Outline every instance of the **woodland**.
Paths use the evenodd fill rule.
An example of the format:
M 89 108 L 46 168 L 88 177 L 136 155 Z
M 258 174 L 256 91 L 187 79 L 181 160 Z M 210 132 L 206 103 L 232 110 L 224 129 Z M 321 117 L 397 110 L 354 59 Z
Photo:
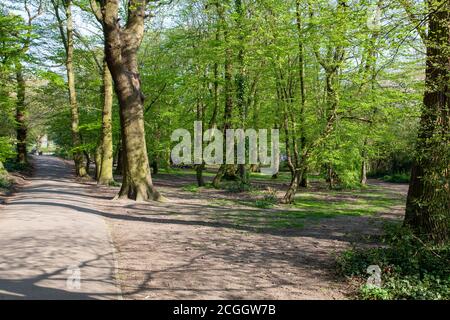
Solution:
M 337 255 L 326 248 L 329 265 L 319 263 L 317 268 L 332 276 L 336 285 L 350 284 L 337 295 L 315 296 L 313 287 L 304 295 L 294 293 L 302 288 L 301 281 L 288 290 L 279 283 L 274 289 L 234 296 L 222 294 L 221 268 L 210 278 L 216 289 L 186 296 L 178 291 L 151 292 L 152 284 L 143 274 L 134 278 L 144 281 L 136 285 L 131 275 L 120 277 L 123 294 L 131 298 L 258 298 L 450 299 L 450 0 L 31 0 L 2 0 L 0 7 L 0 196 L 7 204 L 0 207 L 0 230 L 2 226 L 2 207 L 8 208 L 8 197 L 21 196 L 23 180 L 41 179 L 46 165 L 63 160 L 72 180 L 87 187 L 124 219 L 112 236 L 119 249 L 119 273 L 126 274 L 135 262 L 128 244 L 139 245 L 141 239 L 164 247 L 179 238 L 178 232 L 155 235 L 174 219 L 197 227 L 220 228 L 209 237 L 191 238 L 196 229 L 186 232 L 186 241 L 210 243 L 224 230 L 249 232 L 229 247 L 252 242 L 249 257 L 270 251 L 270 257 L 244 269 L 251 274 L 272 268 L 268 262 L 284 250 L 289 237 L 304 246 L 317 231 L 322 239 L 332 239 L 336 230 L 347 236 L 338 239 Z M 215 165 L 174 163 L 171 158 L 173 131 L 182 128 L 193 133 L 195 120 L 205 129 L 278 129 L 281 155 L 279 173 L 263 175 L 260 165 L 232 164 Z M 293 261 L 303 254 L 301 246 L 288 252 L 294 279 L 300 267 Z M 171 257 L 143 248 L 135 252 L 149 261 Z M 382 286 L 370 282 L 368 266 L 379 266 Z M 195 270 L 190 288 L 202 287 L 200 268 Z M 270 235 L 271 249 L 255 245 L 264 234 Z M 144 221 L 147 214 L 159 217 L 158 223 Z M 310 250 L 307 256 L 318 260 L 319 251 Z M 57 181 L 59 173 L 51 173 L 44 179 Z M 220 256 L 225 267 L 233 254 Z M 237 268 L 233 273 L 238 279 L 247 276 Z M 191 251 L 180 250 L 180 260 Z M 134 288 L 141 287 L 150 290 L 145 294 Z M 329 285 L 316 279 L 318 287 Z M 137 219 L 132 225 L 127 216 Z

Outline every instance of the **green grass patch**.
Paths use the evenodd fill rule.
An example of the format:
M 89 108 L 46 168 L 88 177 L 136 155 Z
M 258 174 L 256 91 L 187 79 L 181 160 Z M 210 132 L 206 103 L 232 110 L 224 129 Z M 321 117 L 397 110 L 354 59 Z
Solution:
M 182 190 L 188 192 L 195 193 L 199 192 L 200 188 L 197 184 L 189 184 L 191 185 L 187 185 L 183 187 L 182 186 Z
M 184 169 L 176 168 L 172 168 L 170 169 L 159 169 L 158 174 L 159 175 L 166 175 L 185 176 L 195 176 L 197 172 L 193 169 Z M 203 171 L 203 176 L 208 177 L 214 177 L 215 173 L 210 172 L 206 171 Z
M 279 210 L 280 207 L 275 207 L 278 203 L 275 194 L 262 191 L 254 191 L 253 194 L 259 199 L 251 200 L 230 200 L 226 199 L 216 200 L 212 202 L 222 207 L 229 207 L 230 213 L 222 213 L 215 218 L 219 219 L 224 219 L 236 225 L 252 227 L 263 230 L 268 228 L 273 229 L 285 229 L 302 228 L 307 221 L 316 221 L 343 216 L 369 216 L 383 212 L 389 212 L 393 207 L 404 204 L 404 198 L 390 194 L 384 193 L 380 190 L 369 190 L 372 192 L 350 191 L 342 191 L 330 190 L 325 192 L 311 192 L 301 193 L 296 196 L 295 203 L 284 207 L 291 210 Z M 235 212 L 234 209 L 236 205 L 260 209 L 262 210 L 252 210 Z
M 320 214 L 337 216 L 342 215 L 349 215 L 353 216 L 370 215 L 381 212 L 389 211 L 392 207 L 404 204 L 404 198 L 383 193 L 377 193 L 378 191 L 374 190 L 371 193 L 355 191 L 351 192 L 331 190 L 330 191 L 313 193 L 311 192 L 298 194 L 292 207 L 300 209 L 303 211 L 311 212 L 315 215 Z

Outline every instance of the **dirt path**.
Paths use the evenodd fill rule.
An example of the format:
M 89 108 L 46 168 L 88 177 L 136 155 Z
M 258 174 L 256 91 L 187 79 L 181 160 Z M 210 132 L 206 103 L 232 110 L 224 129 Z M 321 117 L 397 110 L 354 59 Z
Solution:
M 162 204 L 154 203 L 114 202 L 108 201 L 118 190 L 102 189 L 106 199 L 98 202 L 99 207 L 112 226 L 115 244 L 118 250 L 120 280 L 124 297 L 131 299 L 345 299 L 349 289 L 343 279 L 337 279 L 335 272 L 335 255 L 349 246 L 351 241 L 361 241 L 366 235 L 380 233 L 380 221 L 402 217 L 403 207 L 390 208 L 376 216 L 351 216 L 314 220 L 300 228 L 278 230 L 254 228 L 244 223 L 236 223 L 241 217 L 260 215 L 262 220 L 268 211 L 223 201 L 238 195 L 214 190 L 204 190 L 198 193 L 184 192 L 182 186 L 190 183 L 188 179 L 157 176 L 154 183 L 170 199 L 169 203 Z M 395 194 L 388 194 L 394 197 L 403 196 L 406 191 L 404 187 Z M 285 208 L 277 209 L 281 215 L 286 213 Z
M 104 218 L 91 212 L 95 201 L 88 196 L 90 190 L 88 186 L 74 182 L 73 177 L 69 174 L 71 170 L 63 161 L 52 157 L 34 157 L 34 163 L 36 170 L 34 177 L 15 195 L 8 199 L 7 204 L 0 208 L 0 299 L 115 299 L 121 296 L 115 281 L 116 266 L 108 227 Z

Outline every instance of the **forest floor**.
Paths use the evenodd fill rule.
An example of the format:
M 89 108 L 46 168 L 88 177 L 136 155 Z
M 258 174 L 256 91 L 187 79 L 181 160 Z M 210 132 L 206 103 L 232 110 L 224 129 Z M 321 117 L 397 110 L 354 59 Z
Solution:
M 217 191 L 209 187 L 199 188 L 195 186 L 195 175 L 189 170 L 162 172 L 154 177 L 154 183 L 170 201 L 166 203 L 139 203 L 128 201 L 110 201 L 119 188 L 98 187 L 93 181 L 76 181 L 68 176 L 72 169 L 70 163 L 51 157 L 37 157 L 35 161 L 36 175 L 31 181 L 32 185 L 45 166 L 53 171 L 45 179 L 62 183 L 41 192 L 50 192 L 51 207 L 45 207 L 54 214 L 64 212 L 59 221 L 68 220 L 65 229 L 83 230 L 83 219 L 99 219 L 105 221 L 111 231 L 114 253 L 107 245 L 95 249 L 115 258 L 116 276 L 124 299 L 346 299 L 352 288 L 335 273 L 335 259 L 337 254 L 351 245 L 371 245 L 369 235 L 380 234 L 383 221 L 401 220 L 408 185 L 387 183 L 371 180 L 367 188 L 354 191 L 331 191 L 314 181 L 309 189 L 300 191 L 293 205 L 278 205 L 272 201 L 273 195 L 282 196 L 288 180 L 282 175 L 277 181 L 254 175 L 254 190 L 238 194 L 230 187 Z M 2 224 L 17 196 L 27 199 L 26 187 L 0 208 L 0 230 L 5 229 Z M 84 237 L 78 245 L 94 246 L 93 238 L 88 228 L 80 234 L 74 232 L 72 237 Z M 20 239 L 6 239 L 1 235 L 1 246 L 19 251 L 21 246 Z M 0 272 L 0 284 L 8 279 Z M 72 218 L 66 217 L 67 209 L 71 210 Z M 0 263 L 0 271 L 10 265 Z M 35 216 L 34 210 L 26 214 L 31 222 L 30 214 Z M 34 209 L 39 210 L 40 205 L 37 201 Z M 35 185 L 36 193 L 43 188 Z M 20 206 L 12 214 L 19 214 Z M 72 219 L 77 219 L 77 225 L 72 224 Z M 213 175 L 207 174 L 207 181 Z M 45 231 L 51 233 L 50 226 Z

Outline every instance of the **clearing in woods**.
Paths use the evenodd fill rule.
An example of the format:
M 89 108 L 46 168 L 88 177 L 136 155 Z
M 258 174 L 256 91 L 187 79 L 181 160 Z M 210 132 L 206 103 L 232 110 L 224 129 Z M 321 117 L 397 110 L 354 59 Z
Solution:
M 117 188 L 98 187 L 95 182 L 75 180 L 71 164 L 55 157 L 41 156 L 33 158 L 35 173 L 19 191 L 8 199 L 0 211 L 0 298 L 22 298 L 102 299 L 109 298 L 144 299 L 344 299 L 350 289 L 345 280 L 336 276 L 334 263 L 336 254 L 348 247 L 352 243 L 367 244 L 367 235 L 379 234 L 382 221 L 402 218 L 408 185 L 383 183 L 371 179 L 367 188 L 356 191 L 330 191 L 313 182 L 311 188 L 298 194 L 295 203 L 289 206 L 274 204 L 273 197 L 282 195 L 286 187 L 283 175 L 277 181 L 256 176 L 255 190 L 243 193 L 195 187 L 195 174 L 188 170 L 159 173 L 154 179 L 162 193 L 171 200 L 167 203 L 138 203 L 130 201 L 109 201 L 118 192 Z M 77 267 L 81 279 L 79 288 L 68 283 Z

